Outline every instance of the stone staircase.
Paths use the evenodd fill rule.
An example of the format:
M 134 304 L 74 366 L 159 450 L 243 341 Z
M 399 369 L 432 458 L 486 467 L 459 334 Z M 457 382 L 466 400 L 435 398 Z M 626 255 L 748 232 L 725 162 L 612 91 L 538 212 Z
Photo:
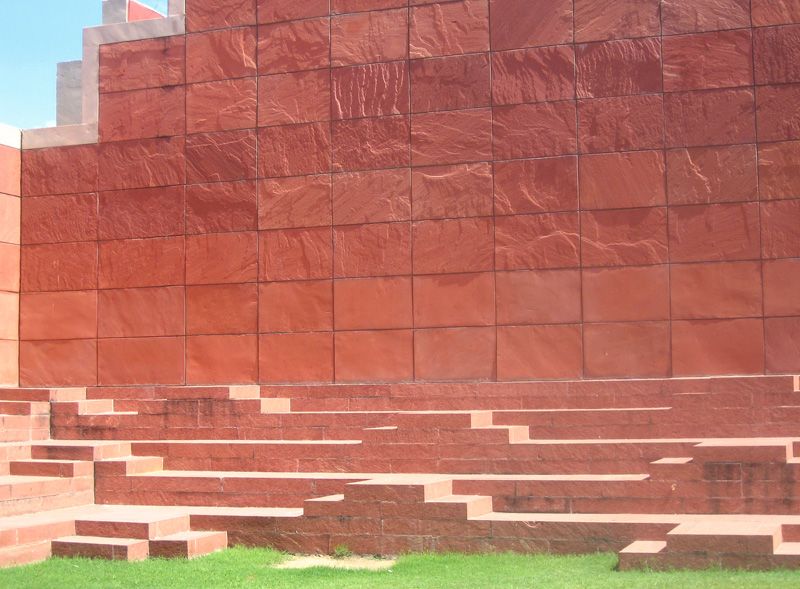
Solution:
M 32 390 L 9 389 L 0 393 L 0 410 L 48 419 L 52 439 L 33 439 L 33 434 L 0 444 L 0 506 L 0 564 L 37 561 L 51 554 L 137 560 L 149 555 L 192 557 L 232 544 L 265 545 L 293 552 L 329 552 L 341 544 L 363 554 L 390 554 L 417 550 L 502 551 L 573 553 L 620 551 L 620 568 L 724 565 L 760 568 L 799 566 L 800 520 L 800 429 L 796 426 L 800 402 L 796 379 L 787 376 L 680 380 L 266 387 L 151 387 Z

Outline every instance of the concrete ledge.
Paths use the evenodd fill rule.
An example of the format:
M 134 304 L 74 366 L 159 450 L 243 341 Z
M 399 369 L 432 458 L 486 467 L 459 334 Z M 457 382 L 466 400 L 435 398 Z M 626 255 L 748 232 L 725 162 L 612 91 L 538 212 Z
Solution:
M 22 149 L 35 149 L 49 147 L 79 145 L 96 143 L 98 138 L 98 130 L 97 123 L 90 124 L 68 125 L 57 127 L 52 127 L 24 130 L 22 133 Z

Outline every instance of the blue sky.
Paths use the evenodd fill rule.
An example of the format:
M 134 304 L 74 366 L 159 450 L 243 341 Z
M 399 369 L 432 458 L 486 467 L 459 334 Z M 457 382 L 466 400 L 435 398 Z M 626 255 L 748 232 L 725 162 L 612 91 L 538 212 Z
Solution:
M 84 27 L 101 24 L 102 0 L 0 0 L 0 122 L 22 128 L 32 128 L 54 124 L 55 120 L 56 62 L 80 59 L 82 51 L 82 31 Z M 142 3 L 163 11 L 168 0 L 142 0 Z

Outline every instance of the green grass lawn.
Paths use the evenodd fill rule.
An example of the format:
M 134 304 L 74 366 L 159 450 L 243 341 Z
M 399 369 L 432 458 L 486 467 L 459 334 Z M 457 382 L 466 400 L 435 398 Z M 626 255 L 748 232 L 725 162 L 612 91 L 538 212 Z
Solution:
M 271 567 L 286 557 L 280 553 L 263 549 L 235 548 L 192 561 L 168 560 L 150 560 L 138 563 L 94 561 L 79 559 L 53 559 L 43 563 L 0 571 L 0 588 L 89 589 L 141 588 L 166 589 L 174 588 L 365 589 L 395 588 L 412 589 L 457 589 L 553 588 L 576 589 L 636 588 L 776 589 L 800 587 L 800 571 L 747 572 L 718 570 L 695 572 L 615 572 L 616 556 L 612 554 L 563 557 L 540 555 L 525 556 L 508 554 L 479 556 L 452 555 L 411 555 L 402 557 L 391 570 L 382 572 L 345 571 L 318 568 L 302 570 L 277 570 Z

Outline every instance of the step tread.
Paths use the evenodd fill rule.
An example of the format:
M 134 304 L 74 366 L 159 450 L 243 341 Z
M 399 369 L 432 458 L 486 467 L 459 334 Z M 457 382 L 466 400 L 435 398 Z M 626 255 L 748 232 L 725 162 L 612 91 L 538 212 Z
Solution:
M 147 539 L 126 538 L 91 536 L 72 535 L 58 538 L 52 541 L 55 543 L 97 545 L 132 546 L 144 543 L 148 543 Z
M 774 551 L 774 555 L 781 555 L 800 556 L 800 542 L 783 542 L 777 546 Z
M 170 541 L 181 542 L 190 541 L 203 538 L 215 537 L 226 533 L 221 531 L 185 531 L 164 536 L 160 536 L 152 540 L 155 541 Z
M 633 542 L 629 545 L 621 550 L 620 549 L 620 554 L 657 554 L 662 552 L 666 547 L 666 541 L 639 540 Z
M 452 494 L 425 501 L 428 503 L 452 503 L 456 504 L 487 500 L 486 499 L 490 497 L 483 495 L 464 495 Z

